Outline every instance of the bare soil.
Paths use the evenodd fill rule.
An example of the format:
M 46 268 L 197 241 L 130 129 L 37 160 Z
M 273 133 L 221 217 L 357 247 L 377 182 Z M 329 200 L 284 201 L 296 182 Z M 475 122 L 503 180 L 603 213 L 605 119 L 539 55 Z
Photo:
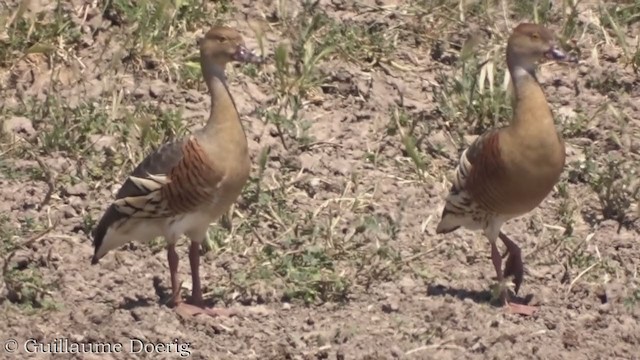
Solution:
M 640 81 L 632 62 L 638 63 L 639 22 L 619 23 L 620 35 L 604 21 L 596 4 L 581 3 L 571 36 L 582 60 L 575 66 L 544 64 L 538 75 L 567 143 L 567 168 L 559 186 L 536 211 L 508 223 L 504 229 L 524 250 L 527 272 L 519 298 L 540 308 L 533 317 L 512 316 L 492 302 L 491 287 L 495 281 L 486 238 L 464 229 L 442 237 L 434 233 L 459 153 L 484 128 L 505 123 L 486 116 L 482 127 L 459 114 L 454 120 L 443 108 L 441 93 L 460 97 L 446 82 L 461 77 L 460 48 L 467 38 L 477 38 L 481 55 L 496 44 L 496 73 L 503 74 L 504 35 L 520 21 L 532 21 L 530 13 L 494 6 L 493 12 L 467 11 L 462 21 L 457 2 L 437 6 L 418 2 L 388 1 L 320 1 L 312 12 L 359 31 L 340 39 L 339 48 L 310 67 L 314 74 L 307 88 L 280 91 L 275 58 L 277 44 L 291 44 L 291 79 L 303 78 L 295 73 L 296 40 L 312 16 L 298 2 L 286 2 L 288 23 L 278 2 L 236 0 L 223 16 L 220 4 L 207 2 L 205 15 L 194 25 L 175 25 L 176 32 L 162 36 L 184 38 L 183 52 L 162 56 L 157 43 L 134 53 L 127 39 L 137 37 L 134 24 L 119 20 L 117 11 L 75 0 L 57 9 L 56 2 L 33 1 L 23 16 L 34 16 L 39 27 L 61 13 L 79 33 L 70 38 L 60 34 L 47 38 L 53 49 L 24 55 L 29 41 L 5 53 L 0 64 L 3 135 L 0 139 L 0 215 L 4 282 L 0 289 L 0 340 L 34 338 L 43 343 L 64 338 L 77 343 L 128 343 L 134 337 L 150 343 L 188 342 L 191 359 L 640 359 L 640 228 L 636 211 L 640 146 Z M 109 254 L 96 266 L 89 265 L 93 249 L 88 233 L 133 165 L 165 139 L 203 125 L 210 102 L 198 76 L 179 71 L 198 58 L 195 38 L 214 20 L 239 28 L 250 48 L 259 49 L 255 27 L 261 27 L 268 64 L 259 69 L 229 68 L 229 83 L 248 135 L 254 167 L 252 180 L 225 226 L 212 225 L 212 248 L 203 258 L 201 271 L 208 298 L 218 306 L 238 308 L 242 317 L 182 319 L 167 306 L 169 275 L 163 244 L 132 244 Z M 136 358 L 178 359 L 177 353 L 126 353 L 67 355 L 36 354 L 33 358 L 123 359 Z M 299 113 L 282 112 L 291 121 L 278 123 L 271 114 L 295 91 L 301 103 Z M 558 33 L 567 22 L 556 1 L 546 21 Z M 185 246 L 181 247 L 181 273 L 188 295 L 190 276 Z M 7 19 L 18 9 L 18 2 L 7 1 L 0 10 Z M 150 123 L 156 135 L 143 144 L 141 130 Z M 25 358 L 24 350 L 9 355 L 0 349 L 0 358 Z M 309 41 L 323 45 L 326 27 Z M 156 119 L 178 110 L 177 121 Z M 11 27 L 0 39 L 16 35 Z

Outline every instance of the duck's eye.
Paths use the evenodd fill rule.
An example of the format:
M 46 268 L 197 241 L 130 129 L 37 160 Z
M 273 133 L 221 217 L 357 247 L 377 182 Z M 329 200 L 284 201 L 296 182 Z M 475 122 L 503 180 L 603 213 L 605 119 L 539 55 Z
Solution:
M 534 33 L 531 35 L 532 39 L 538 40 L 540 37 L 538 33 Z

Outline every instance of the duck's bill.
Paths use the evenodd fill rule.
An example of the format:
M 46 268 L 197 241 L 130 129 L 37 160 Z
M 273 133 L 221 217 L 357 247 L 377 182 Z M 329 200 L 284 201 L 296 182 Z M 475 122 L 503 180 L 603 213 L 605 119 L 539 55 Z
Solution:
M 576 63 L 579 61 L 578 60 L 576 56 L 567 54 L 567 53 L 558 47 L 555 46 L 551 48 L 545 53 L 545 57 L 548 59 L 557 61 L 570 62 Z
M 254 63 L 258 64 L 263 62 L 265 60 L 261 56 L 257 55 L 252 51 L 242 45 L 237 47 L 234 57 L 236 61 L 248 63 Z

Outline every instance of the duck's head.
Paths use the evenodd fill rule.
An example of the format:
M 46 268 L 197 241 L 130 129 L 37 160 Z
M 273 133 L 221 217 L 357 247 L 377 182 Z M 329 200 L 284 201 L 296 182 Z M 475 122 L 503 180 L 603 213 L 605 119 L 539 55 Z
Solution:
M 234 61 L 249 63 L 261 63 L 262 59 L 246 47 L 243 39 L 239 32 L 232 28 L 224 26 L 215 26 L 211 28 L 199 42 L 202 61 L 208 63 L 213 63 L 223 68 L 228 63 Z
M 575 61 L 576 59 L 570 56 L 558 46 L 555 36 L 552 31 L 541 25 L 529 23 L 520 23 L 513 31 L 508 41 L 507 48 L 507 61 L 510 67 L 517 66 L 530 70 L 534 68 L 537 61 L 544 57 L 551 60 L 560 61 Z

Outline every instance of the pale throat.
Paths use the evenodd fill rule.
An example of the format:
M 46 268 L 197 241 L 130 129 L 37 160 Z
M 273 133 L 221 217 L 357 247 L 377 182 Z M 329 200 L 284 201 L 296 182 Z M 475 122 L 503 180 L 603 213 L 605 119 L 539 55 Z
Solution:
M 529 79 L 533 76 L 531 75 L 532 69 L 531 71 L 521 66 L 514 66 L 512 74 L 511 74 L 514 81 L 515 82 L 520 82 L 525 78 Z
M 510 72 L 516 98 L 523 99 L 530 97 L 536 98 L 541 95 L 544 99 L 535 71 L 536 71 L 536 67 L 535 63 L 527 62 L 511 62 L 508 67 Z
M 224 103 L 231 102 L 226 83 L 227 80 L 225 72 L 225 62 L 221 63 L 210 58 L 202 58 L 201 61 L 202 73 L 211 98 L 211 117 L 219 107 L 225 107 Z
M 227 85 L 227 80 L 225 72 L 225 64 L 208 59 L 201 62 L 202 70 L 207 87 L 208 87 L 211 99 L 211 107 L 209 119 L 204 128 L 204 132 L 214 132 L 227 131 L 225 129 L 231 130 L 232 132 L 244 135 L 244 130 L 238 118 L 236 109 Z
M 515 98 L 514 109 L 514 118 L 512 123 L 514 130 L 518 129 L 522 130 L 525 138 L 529 137 L 530 131 L 534 131 L 538 132 L 542 129 L 551 129 L 555 134 L 555 128 L 553 124 L 553 118 L 550 109 L 543 91 L 536 77 L 534 63 L 517 63 L 509 65 L 509 69 L 512 79 Z
M 204 79 L 213 98 L 214 95 L 214 84 L 216 80 L 224 85 L 226 85 L 225 63 L 219 63 L 208 59 L 206 60 L 202 60 L 201 63 Z
M 509 68 L 510 73 L 515 86 L 517 87 L 528 82 L 533 81 L 538 84 L 537 78 L 535 73 L 536 69 L 535 64 L 523 64 L 515 63 L 517 64 L 510 65 Z

